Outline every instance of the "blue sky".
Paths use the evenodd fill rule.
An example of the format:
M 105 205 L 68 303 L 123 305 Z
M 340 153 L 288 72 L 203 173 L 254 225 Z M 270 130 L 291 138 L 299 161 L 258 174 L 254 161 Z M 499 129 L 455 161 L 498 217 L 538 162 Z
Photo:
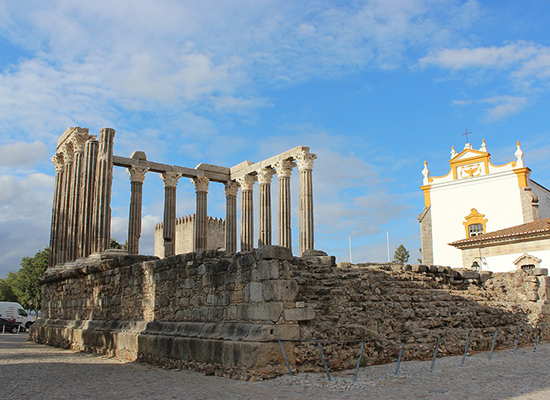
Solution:
M 307 145 L 319 156 L 314 168 L 316 247 L 348 261 L 348 236 L 353 238 L 353 261 L 385 261 L 387 231 L 390 235 L 391 253 L 401 243 L 411 251 L 411 260 L 418 258 L 419 229 L 416 217 L 424 205 L 420 189 L 424 159 L 433 175 L 447 174 L 451 145 L 460 150 L 466 142 L 461 134 L 467 128 L 476 147 L 485 139 L 495 164 L 514 160 L 515 142 L 520 139 L 533 180 L 550 188 L 549 140 L 550 38 L 548 31 L 549 2 L 419 0 L 373 1 L 119 1 L 0 1 L 0 277 L 18 268 L 21 257 L 31 255 L 48 245 L 54 170 L 50 160 L 58 138 L 68 126 L 83 126 L 96 135 L 103 126 L 116 129 L 115 154 L 129 156 L 133 150 L 144 150 L 150 160 L 192 167 L 202 162 L 230 167 L 244 160 L 257 161 L 294 146 Z M 146 175 L 142 251 L 152 253 L 152 227 L 162 219 L 163 183 L 154 173 Z M 129 187 L 126 172 L 116 168 L 113 191 L 113 237 L 122 242 L 126 239 Z M 181 179 L 178 188 L 178 217 L 194 212 L 194 193 L 189 180 Z M 224 217 L 223 187 L 212 183 L 209 198 L 209 214 Z

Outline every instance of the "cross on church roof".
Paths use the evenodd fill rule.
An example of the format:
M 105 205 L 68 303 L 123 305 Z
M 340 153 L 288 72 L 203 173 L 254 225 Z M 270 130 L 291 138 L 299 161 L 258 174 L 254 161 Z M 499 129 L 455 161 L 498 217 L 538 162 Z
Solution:
M 464 133 L 462 133 L 462 135 L 467 137 L 466 138 L 467 143 L 469 143 L 468 135 L 471 135 L 472 133 L 473 132 L 468 132 L 468 131 L 466 128 Z

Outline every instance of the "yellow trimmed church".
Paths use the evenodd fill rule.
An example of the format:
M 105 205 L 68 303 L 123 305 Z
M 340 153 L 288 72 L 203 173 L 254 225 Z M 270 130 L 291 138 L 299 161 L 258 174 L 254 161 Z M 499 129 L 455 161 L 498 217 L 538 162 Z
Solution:
M 524 165 L 522 150 L 518 141 L 513 161 L 503 165 L 495 165 L 491 163 L 491 157 L 484 139 L 478 151 L 468 142 L 459 154 L 452 147 L 449 172 L 442 176 L 431 176 L 427 162 L 424 163 L 422 189 L 424 196 L 424 209 L 418 218 L 421 228 L 421 240 L 422 260 L 424 264 L 458 267 L 473 267 L 496 272 L 513 270 L 520 267 L 514 261 L 531 257 L 539 260 L 537 267 L 545 267 L 543 260 L 550 265 L 550 238 L 534 237 L 528 233 L 530 223 L 550 217 L 550 191 L 532 180 L 530 176 L 531 170 Z M 520 234 L 505 240 L 490 240 L 486 234 L 514 227 L 514 233 L 527 228 L 526 234 Z M 533 240 L 538 241 L 534 247 L 532 242 Z

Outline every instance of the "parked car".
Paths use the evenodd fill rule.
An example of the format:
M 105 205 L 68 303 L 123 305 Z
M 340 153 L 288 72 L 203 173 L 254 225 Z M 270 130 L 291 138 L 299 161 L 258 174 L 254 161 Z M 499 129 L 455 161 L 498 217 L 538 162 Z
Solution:
M 0 330 L 4 332 L 18 333 L 20 329 L 20 325 L 16 323 L 3 318 L 0 318 Z

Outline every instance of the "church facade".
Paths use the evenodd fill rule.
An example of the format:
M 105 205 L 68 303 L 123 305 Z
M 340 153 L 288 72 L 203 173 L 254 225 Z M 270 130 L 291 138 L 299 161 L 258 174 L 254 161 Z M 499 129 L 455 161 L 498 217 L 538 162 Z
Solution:
M 523 152 L 518 141 L 514 157 L 511 161 L 503 165 L 493 165 L 485 141 L 483 141 L 478 151 L 469 142 L 459 154 L 452 147 L 449 172 L 442 176 L 431 176 L 427 162 L 424 163 L 422 191 L 424 195 L 424 209 L 418 218 L 421 228 L 421 238 L 422 260 L 424 264 L 447 265 L 455 267 L 471 267 L 472 254 L 464 259 L 462 249 L 451 245 L 450 243 L 472 238 L 508 228 L 550 217 L 550 191 L 530 179 L 531 170 L 523 163 Z M 495 270 L 507 269 L 506 265 L 488 265 L 486 259 L 480 254 L 479 259 L 482 269 Z M 510 263 L 508 270 L 514 269 L 514 265 Z

